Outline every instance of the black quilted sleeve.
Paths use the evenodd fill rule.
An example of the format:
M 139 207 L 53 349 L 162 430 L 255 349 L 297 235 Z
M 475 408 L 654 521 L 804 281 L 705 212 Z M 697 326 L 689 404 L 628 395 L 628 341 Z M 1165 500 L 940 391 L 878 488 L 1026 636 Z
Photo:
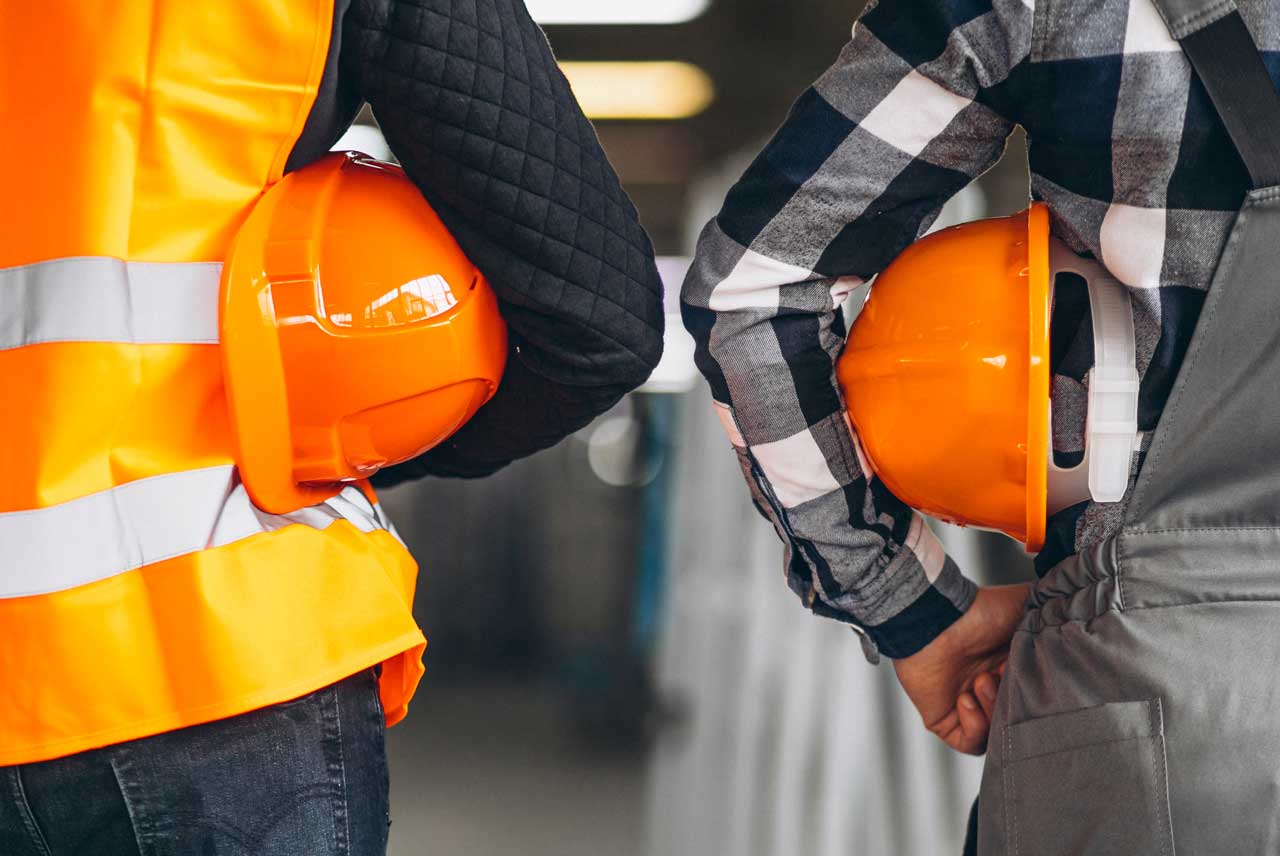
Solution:
M 367 99 L 396 157 L 497 292 L 510 332 L 510 354 L 503 382 L 495 398 L 450 440 L 416 460 L 382 472 L 375 481 L 385 485 L 426 474 L 478 477 L 555 443 L 587 423 L 645 380 L 662 352 L 661 286 L 648 236 L 557 65 L 545 36 L 519 0 L 355 0 L 343 23 L 342 74 Z

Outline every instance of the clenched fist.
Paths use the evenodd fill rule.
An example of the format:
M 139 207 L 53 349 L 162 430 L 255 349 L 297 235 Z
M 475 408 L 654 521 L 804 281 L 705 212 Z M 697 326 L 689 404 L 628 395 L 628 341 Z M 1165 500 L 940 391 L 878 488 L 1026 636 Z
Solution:
M 894 663 L 899 681 L 920 714 L 926 727 L 953 749 L 970 754 L 981 754 L 985 751 L 998 682 L 1007 659 L 1010 640 L 1023 615 L 1029 588 L 1027 584 L 980 588 L 974 603 L 964 615 L 921 651 Z

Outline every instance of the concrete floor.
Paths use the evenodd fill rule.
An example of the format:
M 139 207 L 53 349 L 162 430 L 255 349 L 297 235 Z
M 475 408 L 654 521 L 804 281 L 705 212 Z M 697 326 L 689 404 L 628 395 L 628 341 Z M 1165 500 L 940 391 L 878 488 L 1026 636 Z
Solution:
M 560 697 L 537 684 L 501 682 L 432 685 L 429 673 L 407 720 L 388 733 L 393 813 L 390 854 L 396 856 L 638 856 L 643 852 L 644 759 L 635 755 L 610 755 L 591 750 L 572 738 Z

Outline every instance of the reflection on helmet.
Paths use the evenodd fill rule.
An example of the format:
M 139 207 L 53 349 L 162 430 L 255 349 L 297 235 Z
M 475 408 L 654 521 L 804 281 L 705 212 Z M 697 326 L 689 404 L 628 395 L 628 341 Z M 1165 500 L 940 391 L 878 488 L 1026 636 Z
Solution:
M 366 305 L 361 312 L 337 311 L 340 307 L 325 306 L 330 322 L 338 326 L 369 328 L 402 326 L 431 318 L 444 313 L 456 305 L 458 301 L 450 284 L 441 275 L 433 274 L 397 286 Z

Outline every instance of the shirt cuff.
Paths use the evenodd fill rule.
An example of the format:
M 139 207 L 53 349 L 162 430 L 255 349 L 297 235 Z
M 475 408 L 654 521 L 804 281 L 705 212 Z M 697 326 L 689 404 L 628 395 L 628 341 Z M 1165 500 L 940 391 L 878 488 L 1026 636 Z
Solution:
M 881 655 L 894 659 L 902 659 L 920 651 L 968 611 L 977 594 L 977 586 L 961 574 L 957 565 L 948 557 L 940 574 L 916 600 L 888 620 L 878 625 L 854 627 L 862 639 L 864 653 L 872 664 L 878 663 Z

